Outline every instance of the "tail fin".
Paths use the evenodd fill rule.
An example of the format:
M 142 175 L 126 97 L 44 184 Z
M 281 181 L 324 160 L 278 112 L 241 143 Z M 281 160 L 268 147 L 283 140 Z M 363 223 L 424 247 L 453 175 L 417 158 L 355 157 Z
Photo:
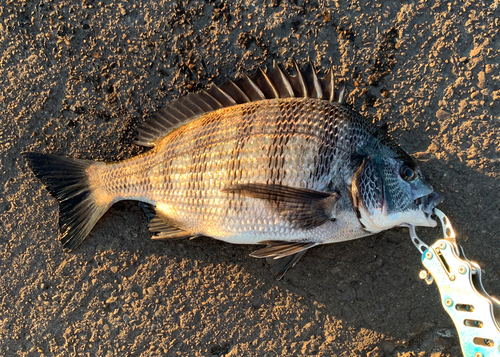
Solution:
M 98 220 L 107 210 L 111 204 L 99 204 L 96 200 L 86 171 L 91 165 L 100 164 L 93 161 L 73 159 L 52 155 L 31 152 L 22 154 L 32 171 L 45 186 L 51 195 L 59 201 L 59 217 L 60 239 L 63 247 L 69 250 L 73 250 L 79 246 L 90 232 Z

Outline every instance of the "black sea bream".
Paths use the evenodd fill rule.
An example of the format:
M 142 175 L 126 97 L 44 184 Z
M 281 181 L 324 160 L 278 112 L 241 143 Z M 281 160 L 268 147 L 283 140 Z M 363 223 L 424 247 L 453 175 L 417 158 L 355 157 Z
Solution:
M 153 148 L 147 152 L 124 161 L 107 163 L 72 159 L 37 153 L 24 153 L 29 166 L 60 204 L 60 229 L 62 246 L 71 250 L 79 245 L 110 206 L 121 200 L 137 200 L 148 204 L 154 215 L 150 223 L 150 230 L 156 233 L 152 238 L 171 238 L 205 236 L 237 244 L 264 244 L 268 246 L 255 252 L 251 256 L 275 258 L 273 269 L 279 278 L 299 260 L 306 250 L 316 245 L 355 239 L 395 227 L 408 226 L 436 226 L 430 216 L 439 199 L 413 159 L 375 124 L 343 104 L 344 90 L 335 89 L 334 76 L 331 69 L 324 78 L 319 79 L 312 65 L 301 72 L 294 60 L 296 71 L 294 76 L 284 74 L 277 65 L 268 73 L 260 70 L 251 78 L 245 75 L 235 82 L 229 80 L 219 86 L 174 100 L 140 127 L 137 144 Z

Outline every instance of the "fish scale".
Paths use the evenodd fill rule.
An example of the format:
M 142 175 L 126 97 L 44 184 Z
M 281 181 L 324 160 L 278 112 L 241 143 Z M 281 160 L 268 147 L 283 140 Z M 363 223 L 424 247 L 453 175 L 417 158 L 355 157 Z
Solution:
M 311 64 L 302 72 L 295 62 L 296 76 L 285 75 L 277 65 L 269 74 L 261 70 L 251 78 L 247 76 L 174 101 L 140 126 L 136 143 L 153 149 L 136 157 L 118 163 L 107 163 L 68 159 L 46 154 L 26 153 L 25 157 L 33 171 L 60 202 L 60 227 L 62 245 L 71 250 L 80 244 L 98 220 L 111 205 L 120 200 L 135 200 L 143 202 L 155 239 L 206 236 L 237 244 L 265 244 L 269 246 L 252 253 L 256 257 L 270 257 L 276 260 L 273 270 L 279 278 L 310 248 L 316 245 L 358 238 L 397 226 L 414 225 L 435 225 L 429 214 L 437 203 L 437 197 L 414 161 L 372 122 L 343 104 L 344 89 L 336 90 L 332 69 L 320 80 Z

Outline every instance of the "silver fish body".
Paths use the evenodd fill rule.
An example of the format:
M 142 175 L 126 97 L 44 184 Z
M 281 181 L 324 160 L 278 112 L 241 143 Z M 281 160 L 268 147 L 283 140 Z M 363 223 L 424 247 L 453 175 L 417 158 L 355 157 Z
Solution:
M 206 236 L 236 244 L 268 244 L 267 248 L 254 252 L 253 257 L 273 257 L 278 263 L 275 272 L 280 276 L 296 263 L 305 251 L 314 245 L 355 239 L 397 226 L 436 226 L 429 213 L 439 200 L 415 162 L 375 125 L 337 100 L 344 92 L 335 91 L 332 71 L 319 81 L 312 66 L 293 77 L 285 75 L 277 66 L 271 73 L 260 72 L 252 79 L 246 77 L 236 82 L 229 81 L 215 89 L 175 101 L 139 129 L 138 143 L 154 148 L 139 156 L 117 163 L 92 162 L 31 153 L 25 155 L 34 172 L 60 202 L 62 244 L 71 249 L 80 244 L 95 223 L 110 206 L 120 200 L 139 200 L 152 206 L 155 216 L 149 225 L 156 238 L 168 238 Z M 56 179 L 73 174 L 70 185 L 58 183 Z
M 356 121 L 355 113 L 336 103 L 310 98 L 284 98 L 247 103 L 209 113 L 186 124 L 162 140 L 155 149 L 143 155 L 120 163 L 101 166 L 94 174 L 100 176 L 94 187 L 103 189 L 96 194 L 107 196 L 106 200 L 135 199 L 150 203 L 156 207 L 156 213 L 173 225 L 193 235 L 205 235 L 233 243 L 256 244 L 264 240 L 310 241 L 325 243 L 350 239 L 368 234 L 362 228 L 351 205 L 349 190 L 353 173 L 348 164 L 351 154 L 364 138 L 355 142 L 351 140 L 356 131 L 364 132 L 366 140 L 370 136 Z M 248 184 L 277 185 L 340 194 L 338 204 L 330 206 L 329 221 L 315 227 L 302 228 L 306 222 L 295 219 L 293 211 L 288 215 L 277 209 L 267 200 L 246 196 L 238 192 L 228 192 L 234 185 Z

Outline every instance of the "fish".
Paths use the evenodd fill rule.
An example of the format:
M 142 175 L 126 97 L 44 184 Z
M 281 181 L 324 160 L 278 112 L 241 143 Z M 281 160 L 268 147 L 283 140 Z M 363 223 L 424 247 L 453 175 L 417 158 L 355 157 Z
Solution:
M 150 149 L 132 158 L 117 162 L 103 162 L 68 158 L 56 155 L 33 152 L 22 153 L 28 166 L 59 204 L 60 240 L 64 249 L 70 251 L 78 247 L 103 215 L 115 203 L 122 200 L 138 200 L 150 219 L 149 228 L 154 239 L 209 237 L 234 244 L 260 244 L 266 246 L 252 253 L 251 257 L 266 258 L 272 262 L 271 270 L 279 280 L 312 247 L 364 237 L 396 227 L 437 226 L 431 212 L 442 199 L 435 191 L 415 160 L 408 155 L 385 130 L 372 119 L 362 115 L 345 103 L 346 95 L 345 84 L 339 86 L 332 66 L 321 79 L 311 62 L 303 69 L 292 59 L 295 74 L 285 73 L 275 61 L 271 70 L 259 69 L 252 75 L 242 74 L 238 80 L 228 79 L 221 84 L 173 100 L 140 125 L 135 143 Z

